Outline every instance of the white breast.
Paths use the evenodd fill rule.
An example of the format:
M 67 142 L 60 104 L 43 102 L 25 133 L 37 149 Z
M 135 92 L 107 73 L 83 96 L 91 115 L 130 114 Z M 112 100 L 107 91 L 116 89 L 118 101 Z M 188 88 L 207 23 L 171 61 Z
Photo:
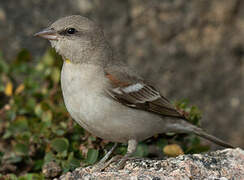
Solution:
M 101 108 L 102 101 L 101 97 L 101 93 L 104 85 L 106 83 L 101 70 L 97 66 L 86 64 L 81 66 L 81 65 L 69 63 L 64 63 L 62 70 L 61 78 L 61 82 L 64 99 L 67 109 L 73 118 L 81 125 L 88 130 L 90 130 L 90 125 L 88 124 L 93 122 L 89 122 L 98 118 L 99 114 L 99 108 Z
M 129 108 L 108 97 L 105 91 L 105 88 L 108 82 L 104 75 L 103 69 L 97 66 L 85 64 L 81 65 L 69 63 L 70 64 L 64 63 L 61 76 L 61 82 L 64 99 L 66 107 L 74 120 L 87 130 L 93 134 L 104 139 L 117 142 L 125 142 L 132 138 L 142 140 L 155 134 L 164 129 L 158 125 L 163 122 L 159 116 L 147 112 Z

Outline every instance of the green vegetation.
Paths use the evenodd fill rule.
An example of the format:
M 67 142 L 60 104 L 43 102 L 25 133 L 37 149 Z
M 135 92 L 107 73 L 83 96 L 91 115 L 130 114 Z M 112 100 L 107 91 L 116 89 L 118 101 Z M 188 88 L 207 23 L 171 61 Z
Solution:
M 58 168 L 56 168 L 58 174 L 72 170 L 76 167 L 90 165 L 98 161 L 113 144 L 95 137 L 85 131 L 73 121 L 66 110 L 63 102 L 60 84 L 60 72 L 62 61 L 60 57 L 52 50 L 48 50 L 43 57 L 39 59 L 35 64 L 33 58 L 27 50 L 23 50 L 18 54 L 17 58 L 9 63 L 0 55 L 0 147 L 0 179 L 22 180 L 37 179 L 44 179 L 42 172 L 42 168 L 49 165 L 50 162 L 55 162 Z M 169 134 L 167 135 L 158 135 L 140 144 L 135 155 L 142 157 L 146 157 L 151 156 L 148 146 L 155 145 L 162 150 L 169 144 L 178 144 L 181 152 L 188 153 L 207 151 L 208 147 L 200 145 L 200 140 L 196 136 L 181 134 L 182 135 Z M 201 116 L 199 110 L 195 107 L 188 107 L 186 101 L 176 102 L 176 106 L 189 116 L 189 120 L 198 125 Z M 126 151 L 126 145 L 122 145 L 116 149 L 116 154 L 124 154 Z

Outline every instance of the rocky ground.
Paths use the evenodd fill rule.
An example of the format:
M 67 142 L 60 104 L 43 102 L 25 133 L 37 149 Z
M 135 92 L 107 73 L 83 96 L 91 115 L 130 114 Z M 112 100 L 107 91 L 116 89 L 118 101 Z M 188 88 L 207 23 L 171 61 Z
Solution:
M 240 149 L 226 149 L 221 151 L 212 152 L 205 154 L 182 155 L 175 158 L 171 158 L 164 160 L 144 160 L 140 159 L 132 160 L 128 161 L 124 169 L 123 170 L 115 171 L 109 170 L 109 168 L 104 172 L 99 172 L 91 173 L 89 168 L 78 168 L 74 171 L 61 176 L 60 178 L 56 178 L 55 180 L 75 180 L 79 179 L 92 180 L 103 180 L 116 179 L 125 180 L 129 179 L 152 180 L 188 180 L 195 179 L 202 180 L 200 179 L 216 180 L 239 179 L 244 179 L 244 151 Z
M 123 1 L 119 0 L 83 0 L 65 1 L 51 0 L 47 1 L 35 0 L 29 0 L 21 1 L 9 0 L 0 2 L 0 48 L 8 59 L 13 59 L 20 48 L 26 48 L 30 50 L 35 58 L 42 54 L 49 45 L 46 41 L 31 37 L 34 33 L 45 27 L 51 22 L 60 17 L 72 14 L 81 14 L 96 20 L 103 26 L 107 36 L 110 40 L 113 47 L 120 53 L 119 57 L 125 59 L 128 63 L 150 79 L 154 80 L 164 95 L 173 100 L 187 98 L 193 104 L 199 106 L 203 113 L 203 127 L 213 134 L 226 140 L 237 146 L 244 146 L 244 126 L 243 99 L 244 95 L 243 86 L 244 80 L 243 76 L 244 70 L 243 62 L 244 58 L 244 1 L 238 0 L 188 0 L 154 0 L 150 1 L 140 0 Z

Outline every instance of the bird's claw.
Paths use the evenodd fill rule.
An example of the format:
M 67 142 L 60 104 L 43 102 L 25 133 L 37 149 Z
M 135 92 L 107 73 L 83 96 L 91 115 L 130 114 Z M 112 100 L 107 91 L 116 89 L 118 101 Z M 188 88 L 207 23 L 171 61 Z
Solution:
M 99 162 L 93 166 L 91 171 L 94 172 L 100 172 L 104 170 L 106 168 L 113 162 L 118 161 L 120 159 L 124 158 L 120 155 L 117 155 L 113 157 L 108 161 L 106 162 Z M 122 160 L 119 161 L 120 162 Z M 114 169 L 113 167 L 112 169 Z

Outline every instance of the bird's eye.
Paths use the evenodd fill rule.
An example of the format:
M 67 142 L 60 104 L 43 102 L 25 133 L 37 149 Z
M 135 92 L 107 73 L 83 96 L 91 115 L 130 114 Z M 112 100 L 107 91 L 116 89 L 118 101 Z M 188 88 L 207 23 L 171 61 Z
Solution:
M 65 31 L 69 34 L 75 34 L 73 33 L 77 32 L 75 28 L 69 28 Z

